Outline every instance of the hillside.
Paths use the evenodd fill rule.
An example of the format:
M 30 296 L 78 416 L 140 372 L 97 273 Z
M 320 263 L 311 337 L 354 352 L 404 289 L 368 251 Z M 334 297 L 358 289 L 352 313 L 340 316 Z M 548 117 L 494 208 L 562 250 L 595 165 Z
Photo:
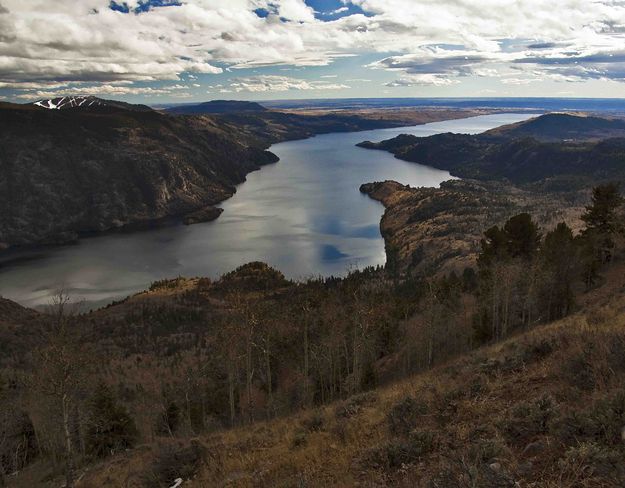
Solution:
M 164 109 L 168 113 L 181 115 L 214 114 L 218 114 L 238 112 L 263 112 L 268 110 L 261 105 L 255 102 L 228 100 L 215 100 L 196 104 L 188 104 Z
M 550 113 L 542 116 L 519 123 L 501 127 L 487 131 L 484 135 L 509 138 L 516 138 L 531 137 L 543 141 L 574 140 L 587 140 L 625 137 L 625 120 L 617 118 L 605 118 L 593 116 L 585 116 L 577 114 L 555 113 Z
M 37 243 L 54 243 L 71 241 L 82 233 L 97 232 L 132 224 L 146 223 L 183 215 L 218 203 L 233 194 L 235 185 L 243 181 L 247 173 L 276 160 L 275 156 L 265 151 L 262 144 L 233 127 L 208 117 L 180 118 L 163 115 L 156 112 L 105 106 L 105 110 L 79 107 L 61 110 L 2 108 L 0 121 L 0 246 L 7 247 Z
M 320 133 L 396 126 L 472 115 L 467 111 L 423 112 L 408 118 L 377 118 L 371 115 L 301 115 L 267 111 L 247 102 L 207 102 L 217 112 L 209 115 L 170 115 L 151 110 L 147 107 L 91 97 L 63 97 L 37 102 L 46 106 L 5 104 L 0 107 L 0 250 L 18 246 L 67 243 L 76 240 L 79 236 L 123 227 L 148 225 L 181 220 L 188 224 L 218 218 L 220 211 L 213 206 L 232 195 L 248 173 L 277 160 L 267 149 L 274 142 L 307 137 Z
M 517 188 L 508 184 L 490 181 L 483 182 L 474 180 L 450 180 L 441 184 L 440 188 L 414 188 L 390 181 L 363 184 L 359 190 L 383 204 L 386 209 L 379 226 L 385 242 L 388 269 L 400 274 L 428 275 L 432 274 L 445 275 L 451 272 L 461 273 L 467 267 L 474 267 L 484 229 L 503 223 L 509 217 L 524 212 L 532 214 L 543 229 L 552 229 L 558 222 L 565 221 L 575 228 L 579 227 L 579 219 L 588 196 L 584 191 L 577 195 L 564 197 L 557 194 L 540 192 Z
M 117 455 L 84 470 L 78 487 L 115 486 L 143 486 L 147 479 L 154 480 L 152 486 L 170 486 L 177 477 L 187 480 L 183 486 L 311 486 L 360 486 L 469 487 L 491 488 L 526 486 L 558 488 L 623 486 L 625 477 L 622 467 L 623 443 L 620 435 L 624 422 L 625 340 L 623 314 L 625 307 L 622 278 L 625 269 L 621 263 L 611 270 L 603 287 L 583 297 L 581 310 L 566 319 L 519 334 L 501 343 L 481 349 L 426 372 L 384 387 L 284 418 L 205 435 L 188 440 L 166 438 Z M 20 475 L 17 486 L 32 486 L 35 471 L 31 469 Z
M 546 115 L 525 122 L 476 135 L 442 134 L 419 138 L 415 136 L 403 135 L 379 143 L 363 142 L 358 146 L 371 149 L 387 150 L 400 159 L 448 170 L 456 176 L 481 180 L 498 180 L 505 179 L 516 184 L 544 182 L 548 189 L 566 188 L 574 182 L 573 186 L 612 179 L 622 179 L 625 175 L 625 139 L 610 137 L 619 131 L 602 128 L 616 126 L 625 126 L 625 121 L 558 115 Z M 602 134 L 607 138 L 597 141 L 574 141 L 542 142 L 543 130 L 547 139 L 569 138 L 576 135 L 584 139 Z

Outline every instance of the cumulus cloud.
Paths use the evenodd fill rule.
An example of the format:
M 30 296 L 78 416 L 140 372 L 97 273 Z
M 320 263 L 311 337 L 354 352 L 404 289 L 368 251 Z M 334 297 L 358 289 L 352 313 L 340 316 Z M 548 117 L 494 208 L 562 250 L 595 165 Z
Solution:
M 393 87 L 420 86 L 446 86 L 459 83 L 459 80 L 455 79 L 439 74 L 424 74 L 410 75 L 412 74 L 405 75 L 393 81 L 385 84 L 386 86 Z
M 398 73 L 389 86 L 448 85 L 467 77 L 488 76 L 504 80 L 551 79 L 570 82 L 591 79 L 625 80 L 625 2 L 618 0 L 347 0 L 333 13 L 341 17 L 316 18 L 313 9 L 302 0 L 177 0 L 154 2 L 134 0 L 112 3 L 108 0 L 0 0 L 0 81 L 7 87 L 21 84 L 22 90 L 46 90 L 31 84 L 78 83 L 96 83 L 120 88 L 121 84 L 182 79 L 182 74 L 218 74 L 225 70 L 279 65 L 303 67 L 327 65 L 344 56 L 379 53 L 380 59 L 367 67 Z M 236 81 L 231 89 L 265 91 L 279 87 L 289 89 L 325 89 L 313 82 L 257 81 Z
M 229 86 L 230 91 L 240 92 L 244 91 L 251 92 L 263 92 L 272 91 L 277 92 L 293 90 L 337 90 L 349 88 L 350 87 L 342 84 L 319 81 L 311 81 L 283 76 L 269 75 L 261 75 L 257 76 L 237 78 L 233 79 Z
M 61 96 L 81 95 L 86 96 L 92 95 L 97 96 L 110 96 L 145 95 L 158 97 L 166 95 L 176 98 L 187 98 L 191 96 L 187 91 L 189 87 L 178 84 L 159 88 L 127 86 L 114 84 L 101 84 L 93 86 L 81 86 L 73 84 L 65 85 L 52 85 L 48 85 L 48 89 L 35 89 L 16 95 L 16 98 L 26 99 L 41 98 L 51 98 Z

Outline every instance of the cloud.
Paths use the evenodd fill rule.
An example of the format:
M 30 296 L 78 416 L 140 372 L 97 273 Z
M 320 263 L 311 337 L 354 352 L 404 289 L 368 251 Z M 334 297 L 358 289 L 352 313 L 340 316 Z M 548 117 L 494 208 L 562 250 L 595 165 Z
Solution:
M 109 84 L 103 84 L 84 86 L 77 86 L 73 84 L 67 85 L 58 85 L 50 84 L 47 89 L 36 89 L 17 94 L 16 98 L 29 100 L 62 96 L 79 95 L 87 96 L 90 95 L 107 97 L 116 96 L 139 95 L 160 97 L 165 95 L 177 98 L 187 98 L 192 95 L 185 91 L 189 88 L 183 85 L 178 84 L 159 88 L 149 87 L 139 87 Z
M 274 91 L 279 92 L 293 90 L 337 90 L 349 88 L 350 87 L 342 84 L 319 81 L 311 81 L 283 76 L 267 75 L 261 75 L 257 76 L 237 78 L 233 79 L 229 86 L 230 91 L 240 92 L 244 91 L 249 92 L 261 92 Z
M 428 74 L 406 75 L 386 84 L 385 86 L 392 87 L 426 86 L 446 86 L 459 83 L 459 81 L 441 74 Z
M 216 74 L 242 68 L 326 66 L 345 56 L 379 54 L 379 59 L 366 67 L 394 72 L 398 76 L 388 86 L 448 85 L 470 77 L 494 77 L 502 80 L 549 79 L 558 81 L 625 80 L 625 2 L 616 0 L 350 0 L 330 15 L 316 18 L 314 10 L 303 0 L 164 0 L 144 2 L 129 0 L 116 3 L 129 8 L 111 8 L 111 0 L 0 0 L 0 80 L 6 89 L 20 83 L 23 90 L 46 90 L 32 84 L 77 83 L 119 87 L 121 83 L 158 82 L 181 79 L 188 74 Z M 239 88 L 262 91 L 291 85 L 295 89 L 339 89 L 338 83 L 334 88 L 319 88 L 319 83 L 293 82 L 237 81 Z

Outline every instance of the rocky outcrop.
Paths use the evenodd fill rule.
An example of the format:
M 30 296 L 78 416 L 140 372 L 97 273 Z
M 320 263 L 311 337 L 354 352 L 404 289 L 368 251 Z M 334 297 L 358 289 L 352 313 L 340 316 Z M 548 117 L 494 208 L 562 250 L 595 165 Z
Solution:
M 191 213 L 187 215 L 183 218 L 183 224 L 188 225 L 203 222 L 213 221 L 219 217 L 223 211 L 223 209 L 218 207 L 209 206 Z
M 390 272 L 401 275 L 447 274 L 452 271 L 461 272 L 467 267 L 474 266 L 479 246 L 484 230 L 494 225 L 503 223 L 506 219 L 520 212 L 530 212 L 544 228 L 549 228 L 564 220 L 575 225 L 583 209 L 583 200 L 568 204 L 554 195 L 527 191 L 502 183 L 467 180 L 451 180 L 441 184 L 440 188 L 414 188 L 392 181 L 368 183 L 361 186 L 360 191 L 381 202 L 386 208 L 380 224 L 381 233 L 384 239 L 387 257 L 387 268 Z

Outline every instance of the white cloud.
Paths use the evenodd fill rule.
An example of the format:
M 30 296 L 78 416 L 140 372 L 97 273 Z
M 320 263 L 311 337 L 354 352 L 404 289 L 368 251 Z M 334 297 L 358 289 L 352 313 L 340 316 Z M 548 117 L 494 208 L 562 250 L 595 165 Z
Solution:
M 147 12 L 125 14 L 108 8 L 111 0 L 0 0 L 0 78 L 1 88 L 20 88 L 33 91 L 62 88 L 59 83 L 101 83 L 103 88 L 131 82 L 180 79 L 181 74 L 215 74 L 234 68 L 272 66 L 324 66 L 341 57 L 369 53 L 380 53 L 380 59 L 367 67 L 397 72 L 397 79 L 390 86 L 408 86 L 412 84 L 448 85 L 467 77 L 496 77 L 509 84 L 517 80 L 551 79 L 559 81 L 625 80 L 625 1 L 614 0 L 350 0 L 369 15 L 354 14 L 328 21 L 316 19 L 313 10 L 302 0 L 181 0 L 179 6 L 152 8 Z M 263 90 L 274 89 L 336 89 L 345 87 L 321 88 L 314 82 L 239 82 L 239 89 Z M 139 6 L 138 0 L 125 0 L 131 9 Z M 263 8 L 269 14 L 262 18 L 253 11 Z M 348 12 L 347 6 L 336 9 L 335 14 Z
M 239 92 L 245 91 L 248 92 L 286 91 L 293 90 L 337 90 L 349 88 L 348 86 L 342 84 L 319 81 L 311 81 L 283 76 L 267 75 L 261 75 L 257 76 L 237 78 L 233 79 L 229 86 L 232 91 Z
M 409 74 L 402 76 L 396 80 L 393 81 L 386 84 L 386 86 L 393 87 L 420 86 L 446 86 L 459 83 L 458 79 L 451 78 L 445 75 L 439 74 L 431 74 Z
M 60 96 L 80 95 L 108 96 L 145 95 L 150 96 L 161 96 L 166 95 L 178 98 L 184 98 L 190 96 L 186 91 L 189 87 L 182 85 L 174 85 L 157 88 L 151 87 L 141 87 L 127 86 L 116 84 L 103 84 L 84 86 L 70 84 L 68 85 L 52 85 L 46 89 L 29 90 L 23 93 L 16 95 L 16 98 L 31 100 L 41 98 L 50 98 Z

